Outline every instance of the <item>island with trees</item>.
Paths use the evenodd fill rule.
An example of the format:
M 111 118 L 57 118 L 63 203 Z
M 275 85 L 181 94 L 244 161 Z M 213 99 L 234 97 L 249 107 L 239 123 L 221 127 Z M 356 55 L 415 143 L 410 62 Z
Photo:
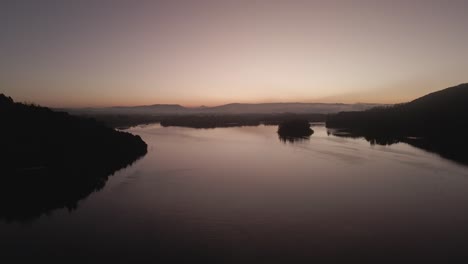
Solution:
M 306 139 L 310 137 L 314 132 L 310 127 L 309 121 L 305 119 L 292 119 L 290 120 L 286 120 L 279 124 L 277 132 L 281 140 L 293 142 L 302 139 Z

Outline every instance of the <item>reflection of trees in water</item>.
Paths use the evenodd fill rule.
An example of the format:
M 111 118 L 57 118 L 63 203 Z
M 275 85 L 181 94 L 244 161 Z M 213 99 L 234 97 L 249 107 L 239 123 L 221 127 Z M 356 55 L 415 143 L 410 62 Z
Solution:
M 383 137 L 379 138 L 378 136 L 377 138 L 366 136 L 368 137 L 363 137 L 372 145 L 390 145 L 395 144 L 401 142 L 399 139 L 390 137 Z
M 286 136 L 278 135 L 279 140 L 284 143 L 299 143 L 304 142 L 310 140 L 310 136 L 296 137 L 290 136 Z
M 371 133 L 364 133 L 352 132 L 348 130 L 328 129 L 327 134 L 339 137 L 352 138 L 363 138 L 372 145 L 390 145 L 402 142 L 423 150 L 437 154 L 444 158 L 451 160 L 464 165 L 468 165 L 468 141 L 463 137 L 453 136 L 455 137 L 435 137 L 421 138 L 401 137 L 397 137 L 390 135 Z
M 5 172 L 0 189 L 0 218 L 8 222 L 15 221 L 29 221 L 39 217 L 44 214 L 47 214 L 56 209 L 65 208 L 72 211 L 78 207 L 78 202 L 88 196 L 93 192 L 101 190 L 105 185 L 108 178 L 118 170 L 126 167 L 132 164 L 136 159 L 126 161 L 121 164 L 106 165 L 92 168 L 74 170 L 70 168 L 66 169 L 29 168 L 21 171 L 9 172 Z

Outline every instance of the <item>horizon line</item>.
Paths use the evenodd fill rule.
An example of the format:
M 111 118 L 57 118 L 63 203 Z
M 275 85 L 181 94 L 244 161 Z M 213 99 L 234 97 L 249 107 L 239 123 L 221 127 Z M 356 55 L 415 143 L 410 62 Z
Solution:
M 255 105 L 278 104 L 313 104 L 336 105 L 357 105 L 361 104 L 366 105 L 392 105 L 399 104 L 405 102 L 395 103 L 378 103 L 356 102 L 351 103 L 339 102 L 306 102 L 294 101 L 290 102 L 284 101 L 276 101 L 272 102 L 261 102 L 257 103 L 247 102 L 237 102 L 220 104 L 212 105 L 205 105 L 193 106 L 175 103 L 158 103 L 152 104 L 130 105 L 122 105 L 100 106 L 87 106 L 79 107 L 75 106 L 71 107 L 49 107 L 55 109 L 92 109 L 115 108 L 124 108 L 141 107 L 164 106 L 178 106 L 191 109 L 196 108 L 212 108 L 230 105 Z M 25 103 L 30 103 L 29 101 Z

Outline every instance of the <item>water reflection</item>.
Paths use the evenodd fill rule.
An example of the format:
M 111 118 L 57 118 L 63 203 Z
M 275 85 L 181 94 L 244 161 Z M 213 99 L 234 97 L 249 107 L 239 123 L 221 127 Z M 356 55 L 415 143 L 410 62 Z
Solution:
M 278 137 L 280 141 L 286 144 L 287 143 L 297 143 L 304 142 L 310 140 L 310 136 L 297 137 L 289 136 L 283 136 L 278 134 Z
M 8 222 L 28 222 L 38 218 L 44 214 L 48 214 L 54 210 L 61 208 L 66 208 L 70 211 L 74 210 L 78 208 L 78 202 L 82 200 L 94 192 L 101 190 L 105 185 L 109 177 L 119 170 L 129 166 L 144 155 L 144 154 L 129 159 L 125 159 L 110 164 L 103 162 L 99 165 L 84 169 L 80 168 L 70 168 L 66 169 L 39 167 L 21 171 L 7 172 L 2 172 L 7 176 L 2 178 L 2 183 L 0 186 L 0 220 Z
M 331 135 L 339 137 L 358 139 L 363 138 L 372 145 L 377 145 L 388 146 L 399 143 L 405 143 L 417 148 L 440 155 L 442 157 L 464 165 L 468 165 L 468 142 L 466 138 L 451 137 L 437 138 L 427 138 L 405 137 L 395 137 L 391 135 L 379 134 L 369 134 L 337 129 L 327 129 L 327 135 Z
M 148 154 L 134 165 L 109 178 L 102 189 L 81 202 L 79 208 L 70 214 L 60 209 L 49 216 L 41 217 L 28 225 L 0 223 L 0 254 L 25 263 L 45 261 L 61 263 L 73 260 L 79 263 L 335 263 L 362 263 L 363 258 L 374 262 L 408 263 L 408 259 L 402 256 L 409 252 L 422 257 L 414 263 L 452 262 L 443 257 L 465 254 L 468 243 L 468 202 L 468 171 L 464 167 L 406 144 L 394 144 L 390 146 L 371 145 L 363 139 L 328 136 L 325 127 L 314 127 L 314 136 L 300 144 L 284 144 L 278 138 L 275 126 L 221 128 L 206 130 L 153 125 L 132 128 L 131 132 L 141 136 L 148 144 Z M 442 259 L 433 258 L 438 253 Z

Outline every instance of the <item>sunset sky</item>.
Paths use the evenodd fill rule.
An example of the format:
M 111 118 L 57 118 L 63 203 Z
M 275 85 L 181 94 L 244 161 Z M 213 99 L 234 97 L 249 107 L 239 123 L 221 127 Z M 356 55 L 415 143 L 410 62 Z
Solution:
M 19 101 L 33 102 L 52 107 L 72 107 L 176 103 L 188 106 L 213 105 L 236 102 L 346 102 L 393 103 L 406 101 L 433 91 L 468 81 L 468 1 L 401 0 L 391 1 L 296 1 L 292 0 L 276 1 L 235 0 L 231 1 L 141 1 L 95 0 L 91 1 L 7 0 L 0 3 L 0 91 Z

